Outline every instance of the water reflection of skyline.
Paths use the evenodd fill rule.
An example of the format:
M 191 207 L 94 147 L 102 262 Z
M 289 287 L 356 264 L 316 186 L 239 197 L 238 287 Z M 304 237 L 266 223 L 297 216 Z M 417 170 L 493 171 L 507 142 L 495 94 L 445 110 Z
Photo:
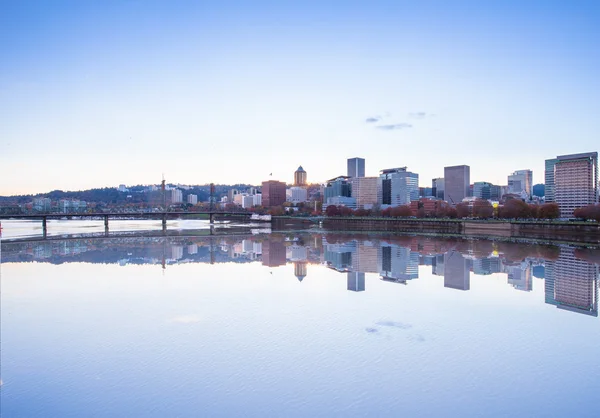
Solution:
M 347 291 L 362 292 L 367 290 L 366 275 L 377 275 L 381 281 L 408 285 L 419 278 L 419 270 L 430 266 L 432 275 L 442 277 L 444 288 L 467 291 L 471 288 L 471 275 L 482 276 L 497 274 L 506 275 L 506 283 L 519 291 L 532 291 L 534 276 L 544 280 L 545 302 L 561 309 L 598 316 L 598 289 L 600 270 L 597 264 L 587 260 L 598 260 L 598 254 L 569 247 L 557 247 L 479 240 L 464 240 L 415 236 L 344 236 L 329 234 L 301 234 L 295 235 L 275 233 L 249 236 L 187 237 L 135 237 L 104 239 L 77 239 L 2 243 L 2 263 L 21 262 L 49 262 L 55 264 L 74 262 L 132 264 L 156 264 L 164 267 L 187 263 L 235 263 L 258 262 L 267 267 L 272 268 L 293 264 L 294 274 L 299 281 L 310 275 L 310 264 L 324 266 L 347 276 Z

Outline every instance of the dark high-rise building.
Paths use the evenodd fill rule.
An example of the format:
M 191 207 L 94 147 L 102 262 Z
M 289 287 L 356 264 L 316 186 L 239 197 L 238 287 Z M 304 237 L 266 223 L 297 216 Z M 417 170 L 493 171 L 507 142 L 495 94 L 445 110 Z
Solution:
M 444 184 L 444 178 L 435 178 L 433 179 L 432 180 L 432 193 L 433 197 L 444 200 L 444 193 L 445 189 Z
M 365 159 L 356 157 L 357 158 L 351 158 L 347 160 L 347 177 L 365 177 Z
M 282 205 L 286 200 L 286 184 L 280 181 L 270 180 L 262 183 L 262 206 L 267 207 Z
M 466 165 L 461 165 L 457 166 L 445 167 L 444 172 L 445 200 L 451 204 L 455 205 L 461 202 L 464 198 L 469 196 L 470 188 L 470 167 Z
M 555 201 L 554 190 L 554 167 L 558 159 L 549 159 L 545 161 L 545 202 L 547 203 Z
M 294 186 L 306 186 L 307 184 L 307 175 L 306 171 L 301 167 L 303 166 L 299 166 L 297 170 L 295 171 L 294 176 Z

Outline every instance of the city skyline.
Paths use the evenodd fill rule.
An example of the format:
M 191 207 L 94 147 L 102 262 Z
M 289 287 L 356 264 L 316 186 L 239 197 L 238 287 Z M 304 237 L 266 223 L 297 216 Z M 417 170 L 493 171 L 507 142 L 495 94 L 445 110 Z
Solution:
M 442 175 L 445 166 L 470 165 L 471 180 L 505 184 L 507 175 L 522 167 L 533 170 L 533 184 L 543 183 L 545 160 L 553 156 L 596 150 L 600 122 L 596 116 L 600 91 L 597 75 L 600 71 L 600 5 L 593 2 L 548 3 L 507 1 L 500 4 L 475 4 L 465 1 L 418 3 L 405 1 L 347 2 L 306 2 L 287 5 L 259 2 L 198 3 L 189 1 L 100 3 L 57 1 L 31 7 L 26 1 L 2 4 L 0 87 L 3 92 L 0 102 L 0 195 L 34 194 L 57 190 L 81 190 L 121 184 L 147 184 L 164 175 L 181 184 L 258 184 L 271 178 L 291 183 L 293 169 L 302 163 L 315 184 L 346 172 L 347 158 L 359 155 L 369 161 L 365 176 L 377 176 L 380 168 L 408 166 L 419 175 L 421 186 Z

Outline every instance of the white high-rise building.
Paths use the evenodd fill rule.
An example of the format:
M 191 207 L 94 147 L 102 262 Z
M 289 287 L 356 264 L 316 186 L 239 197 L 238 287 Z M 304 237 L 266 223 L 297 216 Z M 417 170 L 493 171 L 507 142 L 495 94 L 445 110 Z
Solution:
M 378 202 L 384 207 L 405 205 L 409 205 L 412 200 L 419 200 L 418 174 L 406 171 L 406 167 L 396 168 L 381 170 L 378 180 Z
M 177 189 L 172 189 L 171 191 L 170 189 L 171 195 L 171 202 L 172 204 L 181 203 L 183 202 L 183 198 L 182 191 Z
M 198 195 L 192 194 L 191 194 L 187 196 L 187 203 L 189 204 L 196 205 L 198 201 L 197 196 Z
M 554 196 L 554 200 L 559 206 L 562 217 L 572 217 L 575 209 L 587 206 L 598 202 L 598 152 L 558 156 L 554 164 L 553 188 Z

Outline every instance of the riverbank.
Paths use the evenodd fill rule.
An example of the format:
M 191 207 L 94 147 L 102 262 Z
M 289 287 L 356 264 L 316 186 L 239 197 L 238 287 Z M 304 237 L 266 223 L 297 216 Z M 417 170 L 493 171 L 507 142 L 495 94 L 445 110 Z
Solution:
M 490 220 L 418 219 L 355 217 L 328 217 L 323 219 L 322 226 L 325 230 L 348 231 L 377 231 L 423 233 L 452 234 L 471 236 L 536 239 L 566 241 L 596 244 L 600 244 L 600 223 L 549 221 L 514 221 Z

